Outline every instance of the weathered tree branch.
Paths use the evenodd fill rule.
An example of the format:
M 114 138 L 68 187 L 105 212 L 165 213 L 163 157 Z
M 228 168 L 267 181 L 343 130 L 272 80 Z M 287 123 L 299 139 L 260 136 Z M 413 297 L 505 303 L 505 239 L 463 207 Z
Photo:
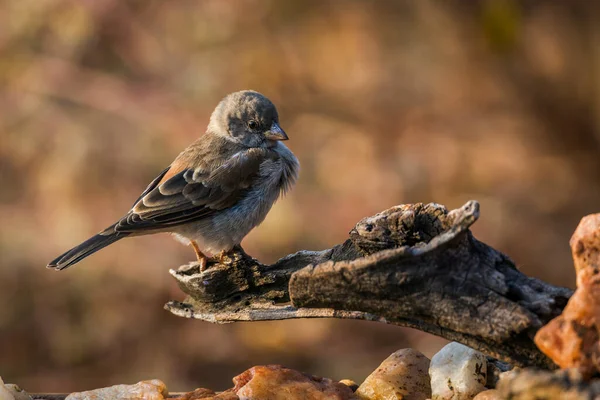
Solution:
M 170 271 L 188 297 L 183 302 L 171 301 L 164 307 L 179 316 L 219 323 L 297 318 L 317 318 L 328 317 L 371 320 L 411 327 L 462 343 L 492 356 L 519 366 L 534 366 L 553 368 L 552 362 L 537 349 L 532 339 L 539 328 L 562 311 L 572 292 L 523 275 L 508 257 L 474 238 L 469 229 L 479 216 L 479 204 L 471 200 L 461 208 L 448 212 L 443 206 L 436 204 L 400 205 L 360 221 L 352 231 L 347 241 L 330 249 L 316 252 L 302 251 L 286 256 L 272 265 L 264 265 L 248 256 L 242 249 L 236 249 L 224 263 L 211 262 L 209 270 L 201 272 L 195 262 Z

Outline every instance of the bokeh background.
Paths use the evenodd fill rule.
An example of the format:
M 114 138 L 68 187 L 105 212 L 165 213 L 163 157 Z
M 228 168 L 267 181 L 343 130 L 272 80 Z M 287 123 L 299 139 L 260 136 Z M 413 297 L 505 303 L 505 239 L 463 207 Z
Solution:
M 267 94 L 278 106 L 283 126 L 303 167 L 298 185 L 242 243 L 248 252 L 266 263 L 300 249 L 323 249 L 343 241 L 357 220 L 400 203 L 434 201 L 455 209 L 469 199 L 480 200 L 482 215 L 473 229 L 477 237 L 511 256 L 524 272 L 558 285 L 575 286 L 568 241 L 581 216 L 600 210 L 600 3 L 588 1 L 471 1 L 171 0 L 3 0 L 0 9 L 0 376 L 33 392 L 66 392 L 154 378 L 163 379 L 171 390 L 189 390 L 202 385 L 221 390 L 230 386 L 230 377 L 255 364 L 276 363 L 337 379 L 361 380 L 391 352 L 410 345 L 431 357 L 445 342 L 441 339 L 413 330 L 367 322 L 313 320 L 219 326 L 178 318 L 161 309 L 167 300 L 184 298 L 167 271 L 193 259 L 193 252 L 164 235 L 123 240 L 61 274 L 44 269 L 47 262 L 120 217 L 149 182 L 188 144 L 203 133 L 212 109 L 226 93 L 248 88 Z

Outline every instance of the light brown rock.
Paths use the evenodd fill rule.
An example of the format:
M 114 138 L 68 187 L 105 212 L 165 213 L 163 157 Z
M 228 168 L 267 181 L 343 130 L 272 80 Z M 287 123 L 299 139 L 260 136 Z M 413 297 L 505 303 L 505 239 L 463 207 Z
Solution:
M 203 388 L 200 388 L 187 393 L 182 396 L 168 400 L 239 400 L 239 397 L 230 390 L 223 392 L 218 394 L 211 390 Z
M 6 384 L 5 387 L 10 391 L 13 396 L 14 400 L 32 400 L 32 397 L 26 392 L 17 385 L 13 384 Z
M 32 397 L 18 386 L 13 384 L 5 384 L 0 376 L 0 400 L 32 400 Z
M 117 385 L 110 387 L 81 392 L 72 393 L 64 400 L 153 400 L 163 400 L 169 395 L 165 384 L 161 380 L 152 380 L 139 382 L 133 385 Z
M 430 362 L 428 358 L 418 351 L 411 349 L 402 349 L 394 353 L 384 360 L 376 370 L 368 376 L 365 380 L 359 387 L 356 392 L 360 399 L 369 400 L 424 400 L 431 396 L 431 390 L 428 372 Z
M 356 397 L 350 388 L 345 385 L 326 378 L 316 377 L 277 365 L 269 365 L 265 366 L 256 366 L 244 372 L 233 379 L 235 386 L 233 390 L 241 400 L 355 400 Z
M 587 379 L 600 370 L 600 351 L 599 334 L 600 312 L 600 213 L 584 217 L 577 228 L 570 241 L 577 277 L 577 289 L 560 316 L 554 319 L 538 331 L 535 337 L 535 342 L 539 349 L 543 352 L 562 368 L 577 368 Z
M 492 390 L 488 390 L 481 392 L 474 397 L 473 400 L 501 400 L 503 399 L 498 391 L 494 389 L 490 389 Z
M 14 397 L 10 390 L 6 387 L 1 377 L 0 378 L 0 400 L 14 400 Z
M 589 400 L 597 398 L 600 393 L 600 387 L 597 382 L 589 384 L 583 381 L 582 375 L 576 370 L 548 371 L 532 369 L 527 368 L 503 374 L 498 383 L 497 389 L 501 399 L 522 400 L 554 399 L 561 400 Z

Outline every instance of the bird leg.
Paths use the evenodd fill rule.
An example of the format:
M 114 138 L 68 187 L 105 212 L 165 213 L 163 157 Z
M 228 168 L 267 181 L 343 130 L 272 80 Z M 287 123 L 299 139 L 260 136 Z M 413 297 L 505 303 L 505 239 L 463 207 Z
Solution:
M 203 254 L 198 245 L 195 241 L 191 240 L 190 239 L 190 244 L 193 248 L 197 257 L 198 262 L 200 266 L 200 270 L 201 272 L 205 271 L 207 267 L 207 263 L 208 259 L 206 255 Z

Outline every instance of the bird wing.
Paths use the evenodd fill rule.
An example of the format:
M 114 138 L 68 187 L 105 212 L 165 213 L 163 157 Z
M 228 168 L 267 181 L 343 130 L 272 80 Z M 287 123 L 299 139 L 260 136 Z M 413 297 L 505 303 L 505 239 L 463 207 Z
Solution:
M 158 230 L 187 223 L 213 215 L 217 211 L 233 206 L 250 186 L 255 178 L 259 173 L 261 163 L 267 156 L 267 150 L 254 148 L 237 152 L 227 161 L 219 166 L 210 169 L 206 167 L 190 168 L 179 168 L 175 165 L 164 171 L 151 183 L 131 209 L 129 213 L 119 220 L 114 228 L 115 232 L 138 232 L 152 230 Z
M 160 173 L 147 187 L 133 204 L 132 208 L 146 195 L 151 191 L 156 188 L 161 181 L 165 176 L 171 168 L 171 166 L 169 166 Z

